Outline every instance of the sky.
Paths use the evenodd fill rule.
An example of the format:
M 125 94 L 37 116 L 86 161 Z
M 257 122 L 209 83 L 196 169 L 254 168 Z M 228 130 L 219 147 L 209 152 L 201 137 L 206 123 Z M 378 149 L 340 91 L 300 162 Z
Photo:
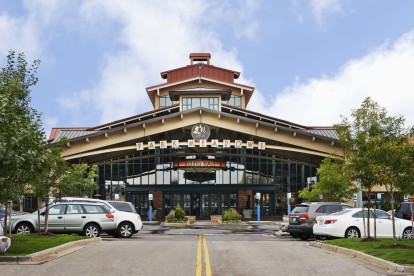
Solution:
M 190 52 L 211 52 L 211 64 L 240 72 L 242 76 L 235 82 L 256 87 L 247 109 L 306 126 L 331 126 L 341 121 L 341 116 L 349 117 L 353 109 L 359 108 L 365 97 L 370 97 L 394 116 L 404 116 L 407 127 L 414 124 L 414 0 L 288 0 L 282 1 L 260 0 L 118 0 L 0 0 L 0 67 L 4 67 L 9 50 L 24 53 L 29 64 L 36 59 L 41 60 L 38 76 L 39 81 L 31 93 L 31 105 L 42 113 L 42 122 L 47 135 L 52 127 L 91 127 L 139 114 L 154 109 L 144 88 L 166 82 L 160 76 L 160 72 L 188 65 Z

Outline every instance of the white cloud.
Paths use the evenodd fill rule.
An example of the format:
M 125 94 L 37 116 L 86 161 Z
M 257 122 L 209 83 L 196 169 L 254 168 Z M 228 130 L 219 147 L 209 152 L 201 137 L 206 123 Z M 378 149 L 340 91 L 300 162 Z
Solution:
M 310 6 L 312 14 L 315 18 L 319 25 L 322 25 L 325 18 L 327 16 L 331 14 L 341 12 L 342 8 L 341 4 L 339 0 L 310 0 Z
M 99 82 L 96 87 L 83 91 L 81 99 L 77 97 L 79 93 L 69 99 L 61 101 L 63 107 L 68 101 L 71 105 L 78 103 L 73 110 L 86 108 L 92 105 L 99 110 L 101 123 L 126 117 L 151 109 L 151 105 L 144 87 L 166 82 L 160 78 L 159 72 L 189 64 L 188 54 L 192 52 L 211 52 L 214 65 L 241 70 L 241 65 L 237 58 L 237 52 L 233 50 L 224 50 L 215 29 L 204 21 L 213 19 L 209 16 L 211 4 L 200 1 L 178 1 L 147 2 L 125 1 L 120 2 L 108 1 L 88 1 L 80 8 L 80 15 L 83 20 L 88 23 L 88 28 L 93 32 L 99 31 L 101 26 L 109 21 L 121 25 L 118 34 L 114 39 L 126 49 L 121 51 L 108 53 L 104 61 Z M 90 95 L 85 100 L 85 94 Z M 249 16 L 245 16 L 246 21 Z
M 412 104 L 414 100 L 414 79 L 411 74 L 414 70 L 414 30 L 405 34 L 393 43 L 386 43 L 377 49 L 373 50 L 364 57 L 350 61 L 343 66 L 336 75 L 311 79 L 305 82 L 298 81 L 277 94 L 270 105 L 265 103 L 270 100 L 261 95 L 254 95 L 248 109 L 261 110 L 266 114 L 270 114 L 275 117 L 310 126 L 321 125 L 329 126 L 340 122 L 340 115 L 349 116 L 352 109 L 359 108 L 364 98 L 369 96 L 386 108 L 391 116 L 403 115 L 408 125 L 414 125 L 414 112 L 412 112 Z

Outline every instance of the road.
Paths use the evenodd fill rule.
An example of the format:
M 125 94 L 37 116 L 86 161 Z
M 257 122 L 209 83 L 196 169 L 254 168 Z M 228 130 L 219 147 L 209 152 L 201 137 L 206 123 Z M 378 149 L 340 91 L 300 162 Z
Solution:
M 228 275 L 337 275 L 392 275 L 378 268 L 354 259 L 309 246 L 309 242 L 299 240 L 286 235 L 280 236 L 273 235 L 278 226 L 272 225 L 226 228 L 207 228 L 202 226 L 190 229 L 176 229 L 164 228 L 157 225 L 145 225 L 144 230 L 129 239 L 117 239 L 104 236 L 102 242 L 87 246 L 72 253 L 41 264 L 0 264 L 0 275 L 131 275 Z

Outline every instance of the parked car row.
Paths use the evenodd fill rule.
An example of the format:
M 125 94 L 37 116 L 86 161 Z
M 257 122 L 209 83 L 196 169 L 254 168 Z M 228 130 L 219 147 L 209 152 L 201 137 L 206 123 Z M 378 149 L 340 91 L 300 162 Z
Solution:
M 95 199 L 69 197 L 65 197 L 55 202 L 49 207 L 48 218 L 48 231 L 56 233 L 76 233 L 91 237 L 98 237 L 103 231 L 113 236 L 123 238 L 128 238 L 142 229 L 143 225 L 140 217 L 136 212 L 131 203 L 127 202 L 114 202 Z M 38 213 L 36 210 L 34 213 L 23 215 L 12 216 L 12 221 L 11 228 L 13 233 L 30 233 L 38 231 L 39 224 L 38 219 Z M 43 208 L 40 215 L 40 228 L 44 230 L 46 218 L 46 210 Z M 128 208 L 132 207 L 129 211 L 124 211 Z
M 376 219 L 376 233 L 377 237 L 391 238 L 393 235 L 392 216 L 384 211 L 380 210 L 370 210 L 370 217 L 368 222 L 368 209 L 355 208 L 353 209 L 343 210 L 343 211 L 325 216 L 318 216 L 315 220 L 313 228 L 314 235 L 326 237 L 333 237 L 358 238 L 368 231 L 368 223 L 370 226 L 370 235 L 374 237 L 374 216 Z M 395 218 L 395 229 L 397 238 L 412 238 L 412 226 L 411 221 L 399 218 Z
M 310 203 L 304 203 L 296 205 L 292 211 L 289 218 L 289 223 L 287 231 L 294 237 L 298 237 L 303 240 L 306 240 L 314 235 L 313 230 L 314 221 L 317 216 L 325 215 L 333 213 L 347 209 L 351 209 L 352 207 L 342 203 L 334 202 L 314 202 Z
M 390 213 L 379 210 L 370 210 L 370 218 L 368 222 L 368 210 L 360 208 L 356 208 L 340 203 L 314 202 L 316 203 L 308 203 L 298 204 L 292 211 L 289 218 L 289 224 L 287 230 L 292 236 L 305 240 L 312 236 L 318 239 L 323 239 L 333 237 L 344 238 L 357 238 L 365 235 L 368 230 L 368 223 L 370 227 L 370 235 L 374 236 L 374 217 L 376 221 L 376 233 L 377 237 L 393 237 L 392 216 Z M 403 202 L 398 205 L 395 211 L 395 229 L 397 238 L 411 238 L 413 235 L 412 221 L 414 218 L 412 212 L 412 203 L 408 202 Z

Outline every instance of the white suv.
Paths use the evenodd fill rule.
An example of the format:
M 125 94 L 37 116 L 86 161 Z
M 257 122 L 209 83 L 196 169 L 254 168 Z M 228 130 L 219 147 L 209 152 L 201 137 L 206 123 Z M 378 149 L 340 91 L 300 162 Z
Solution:
M 104 200 L 88 198 L 76 197 L 63 197 L 55 200 L 63 202 L 67 201 L 76 202 L 97 202 L 106 204 L 110 208 L 114 214 L 116 225 L 116 231 L 107 231 L 108 234 L 115 237 L 126 238 L 130 238 L 133 234 L 137 233 L 142 229 L 143 225 L 140 215 L 136 213 L 123 211 L 119 210 L 109 202 Z

